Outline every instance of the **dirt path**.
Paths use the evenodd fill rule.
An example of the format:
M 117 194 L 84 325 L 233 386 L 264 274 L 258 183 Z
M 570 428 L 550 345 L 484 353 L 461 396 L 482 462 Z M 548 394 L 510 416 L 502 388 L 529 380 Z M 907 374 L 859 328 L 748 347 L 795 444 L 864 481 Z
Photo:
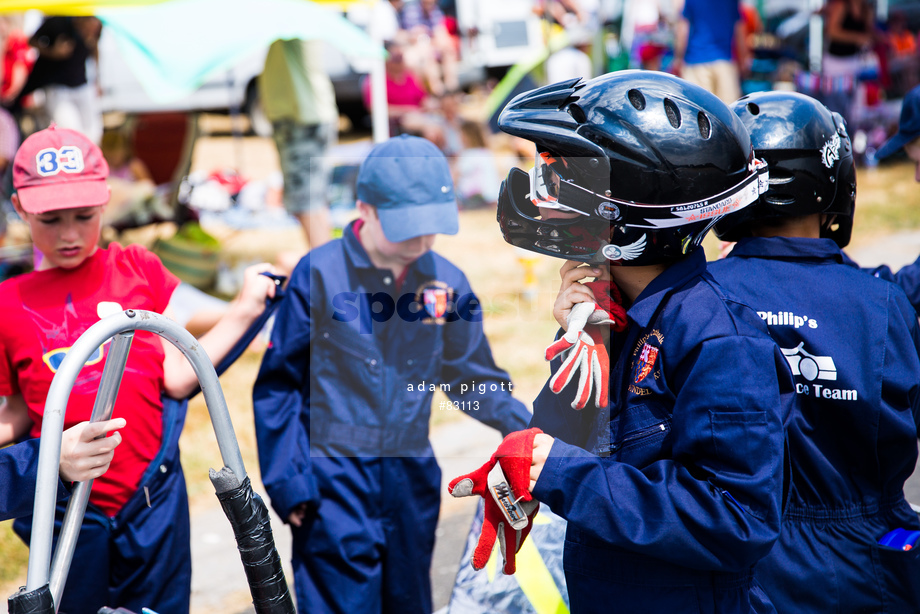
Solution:
M 432 571 L 433 597 L 435 610 L 447 605 L 476 505 L 474 498 L 457 500 L 447 496 L 447 483 L 454 477 L 473 470 L 488 458 L 501 439 L 497 432 L 472 419 L 462 419 L 438 426 L 432 433 L 432 443 L 442 469 L 443 497 Z M 192 614 L 254 614 L 245 577 L 229 524 L 217 504 L 192 515 L 192 555 L 193 559 Z M 290 561 L 290 530 L 272 513 L 273 535 L 290 584 L 291 580 Z

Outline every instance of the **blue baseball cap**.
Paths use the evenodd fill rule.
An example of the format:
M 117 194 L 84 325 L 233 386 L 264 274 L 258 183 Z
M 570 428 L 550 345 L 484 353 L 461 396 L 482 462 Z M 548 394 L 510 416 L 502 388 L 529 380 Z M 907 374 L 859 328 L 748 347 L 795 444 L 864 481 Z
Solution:
M 437 234 L 455 234 L 459 231 L 458 210 L 454 188 L 448 161 L 440 150 L 430 140 L 408 135 L 399 135 L 376 145 L 362 163 L 358 172 L 356 190 L 356 198 L 376 207 L 386 240 L 396 243 L 424 235 Z
M 906 145 L 920 137 L 920 85 L 910 90 L 903 100 L 898 128 L 898 132 L 880 147 L 876 154 L 877 159 L 886 158 L 896 153 Z

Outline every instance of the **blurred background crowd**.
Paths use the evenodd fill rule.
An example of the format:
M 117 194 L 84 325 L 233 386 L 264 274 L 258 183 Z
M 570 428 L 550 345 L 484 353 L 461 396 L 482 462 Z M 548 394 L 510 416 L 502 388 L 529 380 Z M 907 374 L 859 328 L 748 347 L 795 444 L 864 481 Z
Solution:
M 903 95 L 920 82 L 920 0 L 503 0 L 359 0 L 323 1 L 324 8 L 355 25 L 387 51 L 376 87 L 371 59 L 351 56 L 335 45 L 312 41 L 284 50 L 286 81 L 271 88 L 265 84 L 278 69 L 267 44 L 205 76 L 194 90 L 174 98 L 163 97 L 124 52 L 125 32 L 116 19 L 118 2 L 107 2 L 100 15 L 87 14 L 94 4 L 72 0 L 37 0 L 0 7 L 0 242 L 16 219 L 9 204 L 11 159 L 23 137 L 52 123 L 80 130 L 102 146 L 111 167 L 113 201 L 108 212 L 111 239 L 127 229 L 170 221 L 176 236 L 161 238 L 162 251 L 187 238 L 198 251 L 213 249 L 201 227 L 186 227 L 209 215 L 237 227 L 296 222 L 283 205 L 284 185 L 297 179 L 285 167 L 279 120 L 291 118 L 312 125 L 304 116 L 331 116 L 332 138 L 316 142 L 331 179 L 318 198 L 326 200 L 323 218 L 301 219 L 308 248 L 332 238 L 353 213 L 352 179 L 361 157 L 382 134 L 410 133 L 431 139 L 450 158 L 462 209 L 493 207 L 506 169 L 534 155 L 528 143 L 515 141 L 497 131 L 497 116 L 511 96 L 541 84 L 632 68 L 667 71 L 703 85 L 728 102 L 746 93 L 774 89 L 796 90 L 814 96 L 846 117 L 859 166 L 876 166 L 875 150 L 894 131 Z M 239 160 L 192 164 L 195 147 L 217 130 L 237 139 L 274 137 L 281 160 L 270 173 L 254 173 Z M 245 2 L 215 12 L 198 27 L 202 46 L 213 36 L 240 37 L 247 32 Z M 128 11 L 175 4 L 175 22 L 194 19 L 191 4 L 205 5 L 206 0 L 124 0 Z M 209 270 L 184 274 L 200 288 L 214 289 L 216 258 L 198 258 Z M 16 249 L 6 247 L 0 269 L 15 272 Z M 216 130 L 203 119 L 226 117 Z

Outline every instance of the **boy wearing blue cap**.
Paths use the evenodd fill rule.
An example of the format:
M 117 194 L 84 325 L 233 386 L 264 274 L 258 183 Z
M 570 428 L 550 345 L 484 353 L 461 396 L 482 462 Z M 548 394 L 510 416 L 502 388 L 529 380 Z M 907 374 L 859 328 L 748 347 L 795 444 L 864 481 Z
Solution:
M 462 271 L 431 250 L 436 234 L 458 233 L 457 207 L 448 162 L 435 145 L 425 139 L 402 135 L 375 146 L 359 169 L 356 191 L 359 219 L 346 227 L 342 237 L 309 252 L 295 268 L 254 388 L 254 411 L 262 479 L 276 512 L 293 527 L 293 570 L 299 611 L 317 612 L 431 612 L 430 566 L 440 502 L 440 471 L 427 437 L 433 390 L 445 391 L 453 406 L 506 434 L 526 427 L 531 414 L 512 396 L 508 374 L 496 366 L 482 328 L 480 305 Z
M 876 153 L 876 158 L 880 160 L 890 157 L 903 149 L 909 158 L 918 165 L 914 180 L 920 182 L 920 85 L 908 92 L 903 100 L 897 133 L 882 145 Z
M 915 181 L 920 183 L 920 85 L 908 92 L 903 101 L 899 120 L 898 131 L 881 146 L 875 155 L 878 160 L 890 158 L 902 150 L 915 165 Z M 901 287 L 916 310 L 920 313 L 920 257 L 912 263 L 903 267 L 896 273 L 886 265 L 865 269 L 876 277 L 895 283 Z M 845 255 L 845 261 L 853 266 L 857 265 Z

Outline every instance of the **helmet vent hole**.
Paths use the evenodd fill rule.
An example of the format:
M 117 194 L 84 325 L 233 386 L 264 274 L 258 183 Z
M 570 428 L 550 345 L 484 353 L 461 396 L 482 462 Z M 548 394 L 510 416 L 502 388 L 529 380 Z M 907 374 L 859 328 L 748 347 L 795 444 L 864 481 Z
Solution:
M 766 198 L 766 202 L 771 205 L 776 206 L 787 206 L 795 204 L 796 201 L 794 197 L 790 195 L 775 195 L 773 196 L 769 196 Z
M 642 93 L 635 89 L 632 89 L 627 92 L 627 94 L 629 101 L 635 109 L 641 111 L 645 109 L 646 105 L 646 101 Z
M 703 139 L 706 140 L 710 137 L 711 133 L 711 125 L 710 121 L 705 113 L 699 112 L 697 117 L 698 121 L 698 125 L 700 133 Z
M 759 106 L 752 102 L 746 105 L 747 110 L 753 115 L 758 115 L 760 111 Z
M 680 127 L 681 119 L 679 110 L 674 102 L 665 97 L 664 102 L 665 111 L 667 115 L 669 123 L 676 129 Z
M 586 115 L 584 111 L 579 105 L 575 104 L 571 104 L 568 108 L 569 113 L 577 122 L 581 124 L 586 123 L 587 119 Z
M 790 171 L 779 168 L 771 169 L 768 182 L 770 186 L 782 185 L 790 183 L 794 180 L 794 175 Z

